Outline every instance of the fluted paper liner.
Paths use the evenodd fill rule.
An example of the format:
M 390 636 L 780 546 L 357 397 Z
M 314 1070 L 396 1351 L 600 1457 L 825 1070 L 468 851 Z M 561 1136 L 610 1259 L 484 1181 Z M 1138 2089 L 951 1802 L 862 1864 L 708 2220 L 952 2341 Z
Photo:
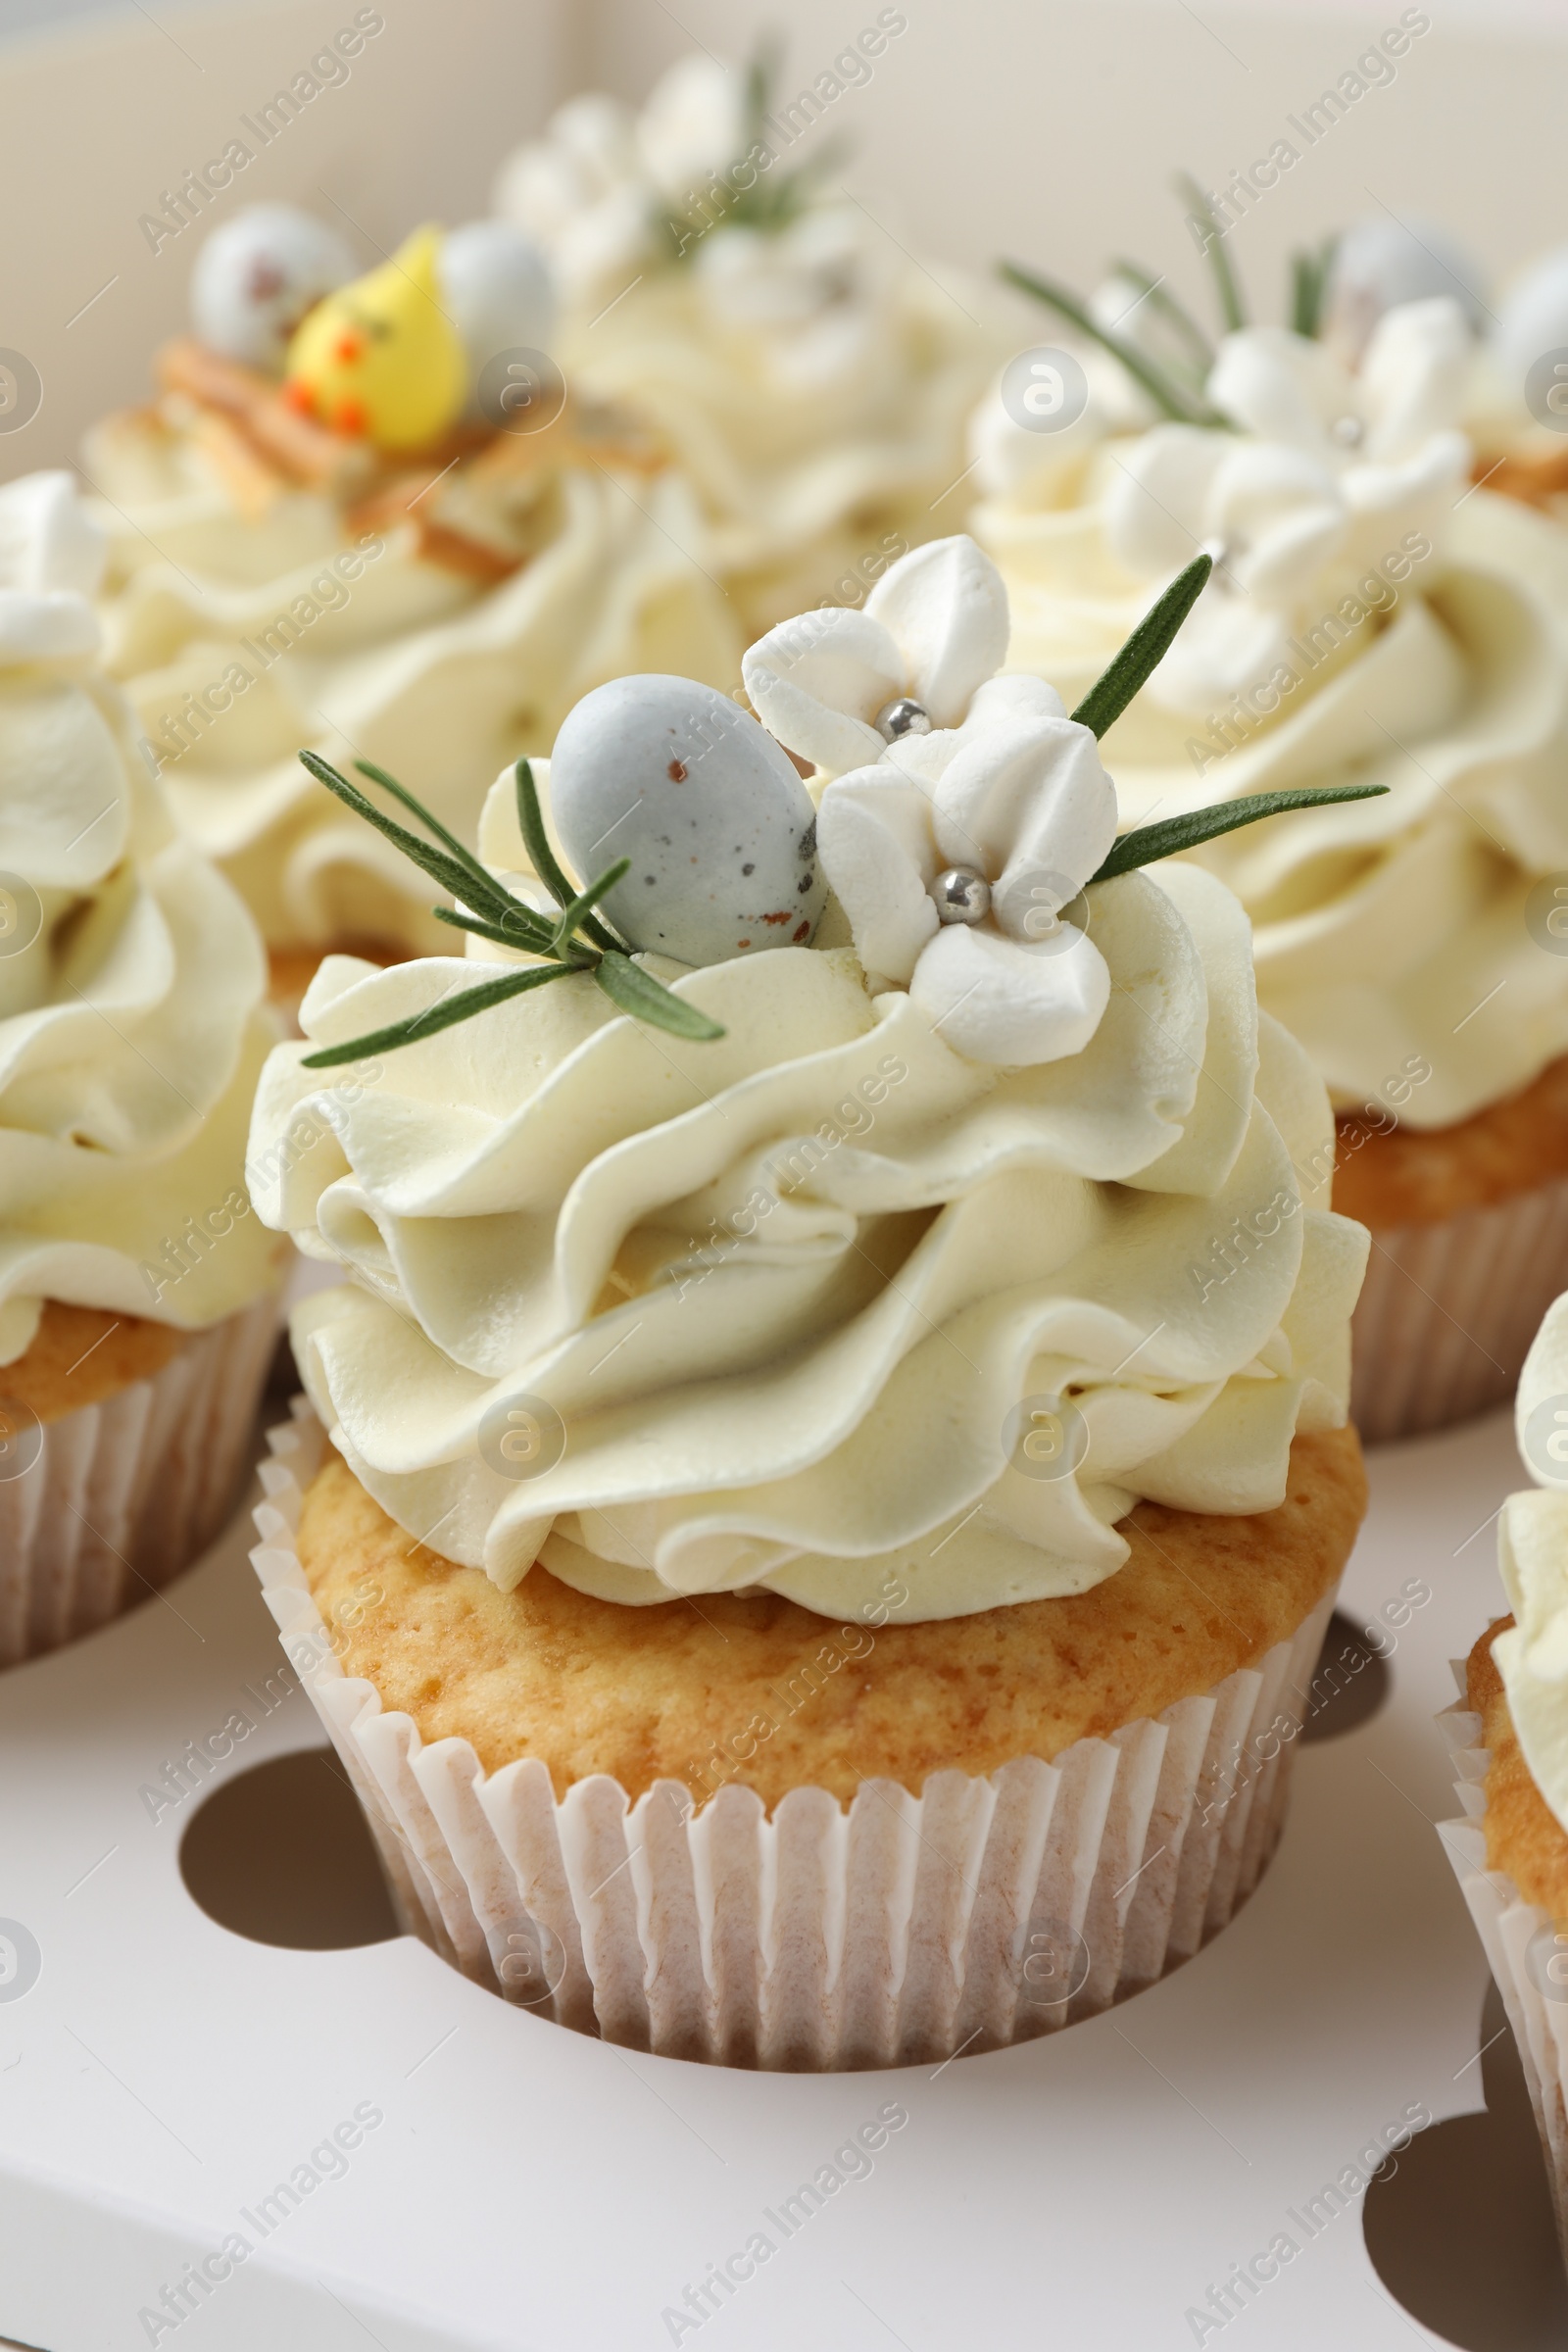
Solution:
M 1480 1745 L 1482 1719 L 1468 1708 L 1466 1662 L 1453 1662 L 1461 1700 L 1439 1717 L 1457 1773 L 1456 1789 L 1465 1818 L 1438 1824 L 1440 1836 L 1458 1880 L 1503 2000 L 1526 2079 L 1546 2164 L 1560 2244 L 1568 2262 L 1568 1984 L 1562 1985 L 1562 1998 L 1549 1997 L 1529 1958 L 1536 1936 L 1559 1924 L 1525 1898 L 1508 1874 L 1488 1869 L 1482 1821 L 1486 1811 L 1485 1778 L 1491 1753 Z
M 1375 1230 L 1368 1268 L 1352 1320 L 1352 1418 L 1364 1443 L 1384 1442 L 1449 1425 L 1510 1399 L 1531 1342 L 1548 1305 L 1568 1287 L 1568 1180 L 1558 1180 L 1499 1203 L 1430 1223 Z
M 0 1481 L 0 1666 L 9 1666 L 56 1647 L 109 1621 L 179 1573 L 214 1540 L 234 1507 L 253 1448 L 255 1418 L 278 1328 L 277 1298 L 270 1295 L 190 1339 L 158 1373 L 43 1427 L 40 1453 L 21 1475 Z
M 293 1547 L 303 1494 L 325 1446 L 320 1426 L 301 1399 L 291 1424 L 270 1433 L 253 1560 L 282 1639 L 362 1800 L 405 1926 L 474 1981 L 589 2034 L 668 2056 L 766 2069 L 838 2070 L 928 2061 L 1030 2038 L 1104 2009 L 1184 1961 L 1224 1925 L 1256 1885 L 1283 1827 L 1294 1743 L 1334 1595 L 1328 1592 L 1294 1636 L 1206 1693 L 1067 1749 L 1051 1764 L 1025 1755 L 985 1778 L 941 1771 L 916 1798 L 893 1781 L 865 1781 L 847 1810 L 820 1787 L 792 1789 L 768 1817 L 756 1793 L 732 1785 L 695 1812 L 682 1785 L 662 1781 L 633 1803 L 610 1776 L 588 1777 L 558 1801 L 543 1761 L 520 1759 L 487 1776 L 466 1740 L 424 1741 L 408 1714 L 387 1711 L 369 1682 L 344 1676 Z

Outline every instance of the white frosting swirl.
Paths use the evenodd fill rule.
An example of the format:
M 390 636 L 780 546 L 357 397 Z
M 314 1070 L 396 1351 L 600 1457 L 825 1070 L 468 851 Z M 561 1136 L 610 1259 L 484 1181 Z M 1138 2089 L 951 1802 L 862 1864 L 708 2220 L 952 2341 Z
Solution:
M 259 1008 L 266 978 L 261 942 L 234 892 L 174 830 L 123 699 L 97 667 L 99 628 L 88 599 L 103 564 L 103 546 L 65 473 L 28 476 L 0 491 L 0 1363 L 11 1362 L 30 1344 L 46 1298 L 198 1328 L 249 1303 L 272 1278 L 277 1249 L 244 1202 L 243 1154 L 250 1100 L 273 1028 Z
M 793 166 L 776 123 L 756 144 L 746 121 L 743 78 L 707 58 L 685 60 L 657 87 L 640 119 L 604 97 L 576 98 L 502 169 L 496 205 L 550 253 L 566 301 L 557 356 L 576 388 L 636 415 L 659 434 L 696 489 L 713 533 L 714 562 L 753 631 L 820 598 L 857 603 L 889 558 L 930 534 L 934 506 L 965 476 L 964 422 L 988 375 L 1010 347 L 1005 306 L 991 292 L 916 262 L 860 204 L 805 191 L 764 227 L 745 219 L 746 194 Z M 962 511 L 953 504 L 937 511 L 939 523 Z
M 275 947 L 371 940 L 416 951 L 441 940 L 425 880 L 310 779 L 296 756 L 307 745 L 343 767 L 362 756 L 399 775 L 456 830 L 468 834 L 500 761 L 549 745 L 565 710 L 592 686 L 629 670 L 674 669 L 726 689 L 738 670 L 740 640 L 689 492 L 669 469 L 649 476 L 586 460 L 478 477 L 463 465 L 407 520 L 361 532 L 329 495 L 280 487 L 261 511 L 243 510 L 194 417 L 172 403 L 160 414 L 113 418 L 90 439 L 87 461 L 113 555 L 104 612 L 112 662 L 161 758 L 161 771 L 181 828 L 230 874 Z M 424 520 L 456 528 L 520 567 L 488 588 L 421 553 Z
M 695 971 L 648 957 L 657 974 L 727 1025 L 723 1040 L 696 1047 L 617 1016 L 589 980 L 566 980 L 386 1057 L 378 1084 L 350 1102 L 300 1066 L 304 1053 L 412 1014 L 488 967 L 436 958 L 379 972 L 347 956 L 327 959 L 301 1008 L 308 1044 L 275 1051 L 257 1096 L 252 1159 L 268 1166 L 304 1106 L 334 1138 L 282 1171 L 262 1214 L 353 1279 L 299 1309 L 293 1335 L 306 1388 L 357 1476 L 402 1526 L 508 1588 L 538 1558 L 569 1585 L 626 1603 L 760 1586 L 828 1615 L 873 1601 L 894 1566 L 912 1595 L 901 1617 L 938 1618 L 1093 1586 L 1128 1556 L 1115 1525 L 1142 1495 L 1200 1511 L 1253 1512 L 1281 1499 L 1293 1431 L 1342 1422 L 1364 1234 L 1327 1209 L 1332 1134 L 1326 1099 L 1299 1048 L 1255 1009 L 1246 919 L 1226 890 L 1196 869 L 1097 885 L 1091 922 L 1111 982 L 1105 1013 L 1081 1053 L 1042 1066 L 1004 1070 L 952 1052 L 908 993 L 873 993 L 831 909 L 812 948 L 770 950 Z M 1089 1446 L 1072 1474 L 1040 1479 L 1017 1468 L 1008 1413 L 1065 1393 Z M 494 1439 L 514 1406 L 564 1432 L 565 1448 L 538 1477 L 510 1478 Z M 508 779 L 491 799 L 480 853 L 496 871 L 526 868 Z
M 1169 459 L 1200 442 L 1212 507 L 1190 514 L 1188 536 L 1150 524 L 1167 573 L 1194 554 L 1200 529 L 1233 528 L 1248 540 L 1228 585 L 1206 591 L 1172 654 L 1105 739 L 1125 819 L 1142 820 L 1270 789 L 1365 781 L 1389 785 L 1387 799 L 1295 813 L 1224 838 L 1197 855 L 1240 895 L 1253 921 L 1260 1001 L 1305 1043 L 1338 1104 L 1353 1106 L 1401 1084 L 1403 1121 L 1422 1130 L 1446 1127 L 1524 1086 L 1568 1047 L 1568 966 L 1534 917 L 1532 891 L 1568 865 L 1568 539 L 1550 522 L 1482 489 L 1465 492 L 1446 418 L 1462 383 L 1463 354 L 1438 302 L 1388 314 L 1372 341 L 1380 372 L 1321 388 L 1336 364 L 1326 353 L 1273 372 L 1261 333 L 1242 338 L 1248 369 L 1230 368 L 1228 401 L 1309 437 L 1343 397 L 1360 433 L 1337 468 L 1298 445 L 1173 427 L 1103 443 L 1075 471 L 981 506 L 974 530 L 1002 565 L 1014 614 L 1008 667 L 1051 677 L 1070 704 L 1091 685 L 1151 601 L 1155 574 L 1129 559 L 1133 525 Z M 1425 1064 L 1432 1075 L 1404 1090 L 1401 1076 Z
M 1499 1519 L 1499 1565 L 1516 1625 L 1494 1640 L 1492 1652 L 1502 1678 L 1514 1727 L 1529 1770 L 1556 1818 L 1568 1829 L 1568 1298 L 1565 1294 L 1548 1309 L 1524 1365 L 1516 1397 L 1516 1424 L 1521 1453 L 1537 1487 L 1508 1496 Z

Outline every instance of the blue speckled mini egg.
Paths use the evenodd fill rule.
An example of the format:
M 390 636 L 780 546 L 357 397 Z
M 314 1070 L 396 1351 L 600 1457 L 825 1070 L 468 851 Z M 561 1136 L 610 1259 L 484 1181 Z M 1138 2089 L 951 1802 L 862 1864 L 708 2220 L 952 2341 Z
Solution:
M 585 884 L 624 856 L 632 867 L 603 904 L 609 920 L 629 944 L 702 967 L 769 948 L 809 942 L 827 895 L 815 850 L 815 809 L 788 756 L 755 718 L 715 690 L 676 676 L 633 675 L 599 687 L 575 706 L 560 729 L 551 759 L 550 783 L 554 822 L 576 876 Z

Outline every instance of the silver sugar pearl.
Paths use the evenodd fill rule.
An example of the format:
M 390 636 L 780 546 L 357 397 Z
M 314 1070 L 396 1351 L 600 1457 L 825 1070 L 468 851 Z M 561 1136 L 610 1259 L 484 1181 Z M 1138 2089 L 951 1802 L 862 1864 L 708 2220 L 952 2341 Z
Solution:
M 886 704 L 877 713 L 873 723 L 878 732 L 889 744 L 908 735 L 924 736 L 932 732 L 932 722 L 925 708 L 909 697 L 899 697 Z
M 1364 436 L 1365 427 L 1361 419 L 1353 415 L 1347 414 L 1338 418 L 1331 427 L 1331 437 L 1342 447 L 1353 449 L 1359 446 Z
M 984 878 L 966 869 L 955 867 L 940 874 L 931 888 L 940 922 L 944 924 L 958 923 L 972 925 L 981 922 L 991 909 L 991 887 Z

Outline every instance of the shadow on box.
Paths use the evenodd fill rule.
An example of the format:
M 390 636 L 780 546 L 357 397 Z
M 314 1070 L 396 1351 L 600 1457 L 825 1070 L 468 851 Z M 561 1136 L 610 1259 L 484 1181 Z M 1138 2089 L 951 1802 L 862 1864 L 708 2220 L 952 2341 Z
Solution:
M 1495 1986 L 1488 1991 L 1478 2044 L 1485 2109 L 1429 2126 L 1374 2179 L 1363 2203 L 1367 2252 L 1386 2292 L 1416 2321 L 1463 2352 L 1562 2352 L 1568 2345 L 1568 2294 L 1528 2090 Z M 191 1898 L 220 1926 L 255 1941 L 301 1950 L 346 1948 L 379 1942 L 399 1933 L 372 1841 L 335 1751 L 321 1746 L 271 1758 L 232 1776 L 207 1797 L 184 1831 L 179 1865 Z M 1303 1742 L 1339 1737 L 1369 1720 L 1388 1693 L 1388 1668 L 1348 1618 L 1336 1613 L 1327 1631 Z

